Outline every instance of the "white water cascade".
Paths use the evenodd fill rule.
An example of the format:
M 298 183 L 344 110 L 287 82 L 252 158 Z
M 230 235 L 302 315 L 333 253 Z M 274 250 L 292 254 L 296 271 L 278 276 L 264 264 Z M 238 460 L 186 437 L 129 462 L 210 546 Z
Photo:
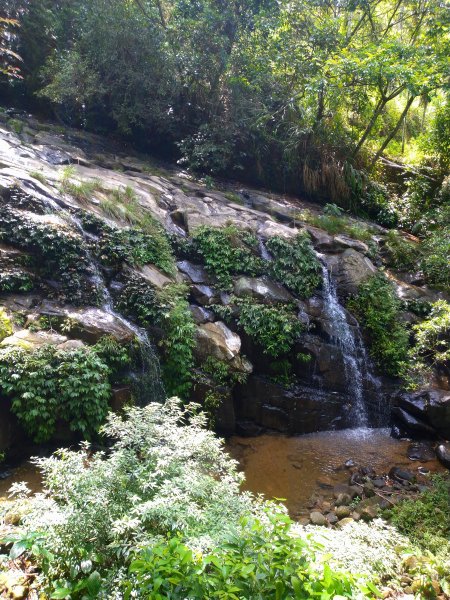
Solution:
M 138 342 L 140 356 L 138 360 L 141 373 L 135 373 L 133 387 L 138 404 L 145 405 L 152 401 L 164 402 L 166 396 L 162 380 L 159 359 L 146 331 L 126 318 L 114 309 L 113 300 L 100 268 L 92 253 L 87 249 L 87 257 L 93 273 L 91 281 L 101 293 L 102 299 L 101 310 L 120 322 L 127 329 L 133 332 Z M 69 218 L 74 224 L 84 238 L 93 241 L 97 241 L 96 236 L 85 231 L 80 220 L 72 214 L 68 214 Z
M 345 311 L 338 299 L 336 286 L 326 266 L 322 261 L 323 281 L 324 309 L 325 315 L 330 324 L 332 341 L 340 348 L 343 356 L 348 392 L 352 402 L 352 426 L 363 428 L 369 425 L 368 415 L 364 395 L 364 384 L 367 368 L 368 358 L 363 343 L 356 331 L 349 325 Z

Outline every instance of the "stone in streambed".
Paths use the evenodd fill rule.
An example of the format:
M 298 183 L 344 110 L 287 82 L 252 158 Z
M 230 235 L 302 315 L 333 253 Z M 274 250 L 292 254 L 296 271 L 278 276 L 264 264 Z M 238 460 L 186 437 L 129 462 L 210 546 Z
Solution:
M 352 498 L 349 494 L 345 493 L 342 493 L 338 495 L 338 496 L 335 503 L 337 507 L 341 506 L 345 506 L 349 505 L 352 499 Z
M 433 460 L 435 456 L 432 445 L 428 443 L 422 442 L 413 442 L 408 448 L 408 459 L 423 462 L 427 462 Z
M 310 513 L 310 520 L 313 525 L 320 526 L 326 526 L 328 522 L 324 515 L 320 512 L 318 511 L 314 511 Z
M 440 444 L 436 449 L 436 455 L 439 460 L 446 468 L 450 469 L 450 446 L 449 442 L 444 444 Z
M 392 467 L 389 472 L 389 477 L 394 480 L 400 483 L 411 482 L 415 481 L 415 474 L 410 471 L 406 469 L 399 467 Z
M 335 513 L 338 519 L 342 519 L 346 518 L 350 516 L 351 510 L 349 506 L 345 506 L 341 505 L 343 506 L 337 506 L 335 510 Z
M 347 525 L 354 522 L 354 519 L 350 517 L 346 517 L 342 519 L 337 523 L 336 522 L 336 527 L 340 529 L 344 528 Z
M 327 520 L 330 525 L 335 525 L 338 521 L 339 520 L 335 513 L 333 512 L 331 512 L 327 514 L 326 517 Z

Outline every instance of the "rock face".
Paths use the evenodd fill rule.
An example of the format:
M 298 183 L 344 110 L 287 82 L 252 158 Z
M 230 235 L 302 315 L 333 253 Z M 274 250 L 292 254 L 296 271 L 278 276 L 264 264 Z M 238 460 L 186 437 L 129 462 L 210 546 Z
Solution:
M 344 395 L 334 392 L 321 391 L 308 386 L 296 386 L 291 389 L 286 389 L 279 385 L 256 376 L 250 376 L 245 386 L 239 386 L 235 393 L 235 411 L 238 431 L 243 434 L 254 429 L 248 425 L 253 423 L 262 428 L 291 434 L 303 434 L 333 428 L 344 428 L 349 421 L 350 413 L 350 408 Z
M 426 390 L 413 393 L 402 392 L 397 395 L 394 400 L 394 414 L 397 421 L 404 429 L 413 433 L 422 433 L 429 437 L 435 438 L 439 435 L 446 437 L 450 432 L 450 392 L 443 390 Z
M 197 329 L 197 339 L 196 354 L 201 359 L 205 359 L 211 356 L 217 359 L 228 362 L 232 361 L 238 357 L 241 347 L 241 340 L 239 336 L 231 331 L 223 322 L 217 322 L 213 323 L 208 323 L 200 325 Z
M 252 190 L 244 190 L 232 199 L 224 192 L 210 190 L 173 170 L 151 175 L 151 166 L 141 158 L 125 154 L 123 149 L 97 136 L 71 129 L 66 136 L 50 126 L 41 132 L 36 119 L 25 128 L 22 137 L 7 129 L 0 114 L 0 196 L 9 198 L 13 185 L 28 199 L 18 209 L 35 225 L 50 228 L 53 234 L 61 233 L 84 250 L 75 256 L 77 262 L 89 262 L 83 275 L 86 290 L 111 293 L 115 301 L 126 287 L 126 277 L 133 277 L 146 284 L 157 294 L 172 283 L 183 283 L 189 287 L 189 309 L 196 326 L 195 356 L 200 362 L 212 357 L 225 362 L 232 370 L 248 374 L 248 380 L 225 394 L 216 415 L 216 428 L 228 435 L 236 432 L 259 433 L 265 430 L 296 434 L 345 427 L 351 424 L 351 404 L 344 356 L 324 307 L 327 295 L 319 288 L 311 298 L 300 300 L 265 270 L 266 276 L 236 275 L 225 294 L 198 255 L 185 250 L 185 238 L 202 225 L 219 226 L 233 224 L 254 234 L 262 245 L 255 250 L 262 263 L 273 258 L 261 252 L 265 241 L 275 235 L 290 240 L 301 232 L 307 232 L 335 281 L 340 298 L 354 294 L 360 284 L 377 271 L 368 256 L 368 245 L 342 234 L 336 235 L 298 221 L 299 210 L 306 207 L 302 201 L 271 197 Z M 33 348 L 48 342 L 63 348 L 96 342 L 104 335 L 111 335 L 120 343 L 128 344 L 137 334 L 135 327 L 109 308 L 99 306 L 107 296 L 103 294 L 81 295 L 78 307 L 72 299 L 59 297 L 60 286 L 51 273 L 30 292 L 10 292 L 0 286 L 0 305 L 25 316 L 25 327 L 40 317 L 49 317 L 56 332 L 44 334 L 18 330 L 3 342 Z M 93 264 L 98 233 L 86 232 L 79 214 L 88 213 L 90 219 L 99 219 L 111 227 L 130 229 L 130 220 L 125 213 L 106 214 L 102 208 L 106 191 L 119 193 L 130 188 L 137 199 L 136 209 L 147 213 L 176 238 L 178 273 L 169 276 L 154 265 L 132 261 L 115 267 Z M 287 305 L 304 326 L 304 330 L 288 357 L 273 359 L 231 318 L 227 325 L 213 305 L 231 306 L 233 318 L 239 315 L 238 302 L 233 306 L 233 295 L 275 307 Z M 431 391 L 416 395 L 404 395 L 395 400 L 395 418 L 402 428 L 428 437 L 450 435 L 450 400 L 447 392 Z M 61 165 L 74 164 L 76 183 L 102 183 L 102 192 L 80 202 L 75 196 L 61 193 Z M 21 270 L 33 276 L 29 265 L 33 252 L 3 241 L 0 245 L 0 272 L 21 265 Z M 392 275 L 400 298 L 435 300 L 436 296 L 411 283 L 399 281 Z M 375 412 L 380 403 L 380 393 L 366 385 L 363 393 Z M 125 402 L 130 390 L 120 385 L 115 392 L 113 403 L 119 408 Z M 194 397 L 200 401 L 208 389 L 197 383 Z M 158 324 L 149 327 L 157 343 L 162 339 Z M 359 324 L 344 310 L 350 329 L 355 332 Z M 70 289 L 74 269 L 64 274 Z M 392 382 L 386 382 L 384 393 L 390 392 Z
M 342 254 L 331 257 L 329 264 L 332 270 L 333 275 L 337 281 L 338 291 L 340 295 L 346 297 L 357 293 L 359 285 L 377 272 L 377 270 L 373 263 L 365 256 L 353 248 L 348 248 Z
M 234 284 L 234 292 L 237 297 L 251 297 L 256 299 L 263 303 L 291 302 L 295 299 L 282 285 L 265 278 L 239 277 Z

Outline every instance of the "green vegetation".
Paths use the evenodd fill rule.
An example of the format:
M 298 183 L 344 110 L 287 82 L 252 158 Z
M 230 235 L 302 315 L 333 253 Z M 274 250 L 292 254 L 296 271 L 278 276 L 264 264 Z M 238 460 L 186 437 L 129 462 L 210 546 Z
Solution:
M 269 239 L 266 244 L 267 248 L 272 255 L 274 259 L 270 264 L 269 272 L 273 277 L 302 298 L 309 298 L 320 284 L 322 280 L 320 263 L 315 254 L 308 236 L 300 234 L 293 239 L 288 240 L 284 238 L 276 236 Z
M 429 284 L 443 289 L 450 292 L 450 236 L 448 230 L 448 222 L 443 221 L 440 230 L 433 231 L 429 237 L 423 242 L 424 254 L 420 264 L 426 279 Z M 450 208 L 446 213 L 450 217 Z
M 369 336 L 370 352 L 378 366 L 389 375 L 398 376 L 403 373 L 405 363 L 407 359 L 408 343 L 409 336 L 405 326 L 399 318 L 399 313 L 401 306 L 391 283 L 382 273 L 372 276 L 367 282 L 361 284 L 357 296 L 349 300 L 349 309 L 356 314 Z
M 101 360 L 94 350 L 85 348 L 63 351 L 50 346 L 45 346 L 39 349 L 31 351 L 13 347 L 7 347 L 0 350 L 0 390 L 12 399 L 12 410 L 31 437 L 40 442 L 50 439 L 54 433 L 58 419 L 62 419 L 69 424 L 71 430 L 80 432 L 83 436 L 90 437 L 95 433 L 106 417 L 111 390 L 108 378 L 111 372 L 107 364 Z
M 307 223 L 315 227 L 326 230 L 330 235 L 344 234 L 356 239 L 366 242 L 370 242 L 374 232 L 369 225 L 352 220 L 338 212 L 329 210 L 320 215 L 312 213 L 308 209 L 296 214 L 296 220 Z M 334 205 L 325 205 L 328 206 L 336 206 Z
M 13 329 L 11 321 L 4 308 L 0 306 L 0 343 L 4 339 L 9 336 L 13 333 Z
M 136 275 L 131 275 L 126 278 L 125 284 L 117 300 L 117 308 L 130 317 L 136 319 L 141 326 L 147 328 L 161 328 L 162 338 L 159 344 L 163 355 L 163 377 L 168 393 L 185 397 L 190 389 L 193 372 L 193 350 L 195 343 L 194 338 L 195 328 L 186 298 L 187 292 L 185 286 L 173 284 L 168 286 L 162 290 L 157 290 L 144 279 Z
M 13 194 L 11 201 L 1 205 L 0 212 L 1 225 L 0 234 L 0 240 L 31 253 L 30 266 L 34 266 L 39 274 L 44 278 L 58 281 L 60 285 L 58 292 L 60 298 L 74 304 L 98 304 L 98 289 L 89 280 L 90 268 L 87 249 L 83 239 L 63 224 L 52 222 L 51 218 L 46 222 L 38 219 L 34 220 L 25 212 L 19 209 L 22 202 L 28 202 L 28 198 Z M 15 280 L 19 287 L 26 288 L 19 291 L 29 291 L 31 283 L 30 277 L 25 273 Z M 38 206 L 37 214 L 41 212 Z
M 411 385 L 416 386 L 420 383 L 426 382 L 430 377 L 432 368 L 443 367 L 450 364 L 450 304 L 443 299 L 431 305 L 431 310 L 425 319 L 420 323 L 413 326 L 414 336 L 414 343 L 409 352 L 410 363 L 408 376 L 410 380 Z
M 223 289 L 228 289 L 232 286 L 232 275 L 259 275 L 262 270 L 262 261 L 258 255 L 258 243 L 256 238 L 252 233 L 239 229 L 233 225 L 220 228 L 205 226 L 199 227 L 194 233 L 192 237 L 193 252 L 201 258 L 210 274 L 216 278 L 219 286 Z
M 177 538 L 172 538 L 167 541 L 139 552 L 130 565 L 129 572 L 134 581 L 125 586 L 129 594 L 135 587 L 146 590 L 146 598 L 158 600 L 165 598 L 201 600 L 214 597 L 233 598 L 310 598 L 315 597 L 332 598 L 338 595 L 343 598 L 351 598 L 357 588 L 351 576 L 337 573 L 325 565 L 323 573 L 318 572 L 310 565 L 315 556 L 305 541 L 291 534 L 292 523 L 285 515 L 269 514 L 269 522 L 256 519 L 247 519 L 242 522 L 237 532 L 230 535 L 225 544 L 203 555 L 197 554 Z M 368 594 L 372 591 L 367 587 Z
M 44 185 L 48 183 L 46 178 L 42 172 L 36 171 L 31 171 L 29 174 L 30 176 L 39 181 Z
M 76 174 L 76 171 L 72 164 L 63 168 L 61 172 L 61 192 L 71 196 L 80 203 L 86 203 L 92 200 L 95 193 L 104 190 L 99 180 L 93 180 L 77 182 L 72 181 Z
M 447 559 L 450 555 L 450 520 L 449 505 L 450 483 L 448 476 L 434 475 L 431 489 L 420 494 L 417 498 L 405 500 L 392 508 L 391 515 L 391 521 L 401 532 L 409 536 L 412 541 L 428 551 Z
M 264 353 L 275 358 L 288 353 L 291 349 L 305 328 L 298 318 L 294 307 L 288 304 L 279 304 L 272 306 L 258 303 L 248 299 L 232 297 L 229 305 L 225 306 L 213 305 L 213 309 L 220 317 L 226 320 L 232 319 L 232 305 L 238 308 L 237 324 L 262 348 Z
M 158 322 L 163 330 L 164 336 L 160 343 L 163 354 L 163 378 L 167 394 L 186 398 L 191 387 L 194 367 L 193 351 L 195 346 L 195 326 L 186 297 L 189 289 L 182 285 L 172 285 L 166 287 L 158 294 L 159 310 Z
M 248 374 L 234 369 L 229 364 L 211 356 L 201 363 L 195 378 L 196 382 L 205 383 L 208 388 L 205 394 L 203 402 L 203 410 L 206 414 L 209 426 L 213 428 L 215 424 L 215 416 L 218 409 L 236 384 L 243 383 L 247 380 Z
M 17 269 L 0 272 L 0 292 L 29 292 L 34 288 L 35 284 L 33 276 L 25 271 Z
M 240 311 L 238 323 L 250 337 L 256 341 L 263 349 L 264 353 L 269 355 L 275 358 L 290 351 L 304 328 L 302 324 L 298 319 L 296 314 L 291 311 L 286 307 L 275 306 L 275 307 L 247 302 L 240 303 Z
M 406 240 L 398 230 L 392 230 L 387 233 L 385 243 L 385 248 L 388 254 L 389 264 L 396 268 L 403 270 L 412 270 L 417 268 L 421 252 L 419 244 Z
M 302 539 L 291 530 L 293 524 L 280 507 L 255 500 L 249 494 L 238 492 L 242 477 L 236 470 L 236 464 L 222 449 L 222 442 L 205 429 L 205 417 L 180 407 L 175 399 L 163 404 L 153 403 L 143 409 L 127 408 L 125 418 L 110 414 L 103 431 L 112 444 L 107 453 L 92 453 L 86 444 L 80 451 L 60 450 L 53 457 L 36 460 L 43 473 L 47 494 L 28 499 L 19 498 L 21 520 L 20 533 L 9 540 L 12 556 L 28 555 L 40 567 L 42 591 L 49 598 L 122 597 L 154 598 L 204 598 L 214 596 L 227 598 L 284 598 L 290 595 L 321 598 L 369 596 L 376 591 L 371 582 L 338 572 L 316 560 L 314 542 Z
M 98 246 L 98 252 L 100 259 L 105 265 L 112 266 L 120 266 L 122 262 L 126 262 L 131 265 L 138 266 L 142 266 L 149 263 L 153 264 L 169 275 L 173 274 L 175 268 L 174 259 L 166 238 L 162 232 L 157 235 L 153 235 L 147 234 L 138 229 L 110 229 L 102 234 Z

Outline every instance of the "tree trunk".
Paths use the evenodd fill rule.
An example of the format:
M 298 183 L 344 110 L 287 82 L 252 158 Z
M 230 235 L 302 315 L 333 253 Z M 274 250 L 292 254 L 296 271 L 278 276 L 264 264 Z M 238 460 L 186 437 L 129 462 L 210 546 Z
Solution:
M 395 136 L 400 128 L 416 96 L 411 96 L 408 100 L 400 117 L 396 125 L 375 155 L 370 165 L 370 169 L 372 169 L 390 142 Z

